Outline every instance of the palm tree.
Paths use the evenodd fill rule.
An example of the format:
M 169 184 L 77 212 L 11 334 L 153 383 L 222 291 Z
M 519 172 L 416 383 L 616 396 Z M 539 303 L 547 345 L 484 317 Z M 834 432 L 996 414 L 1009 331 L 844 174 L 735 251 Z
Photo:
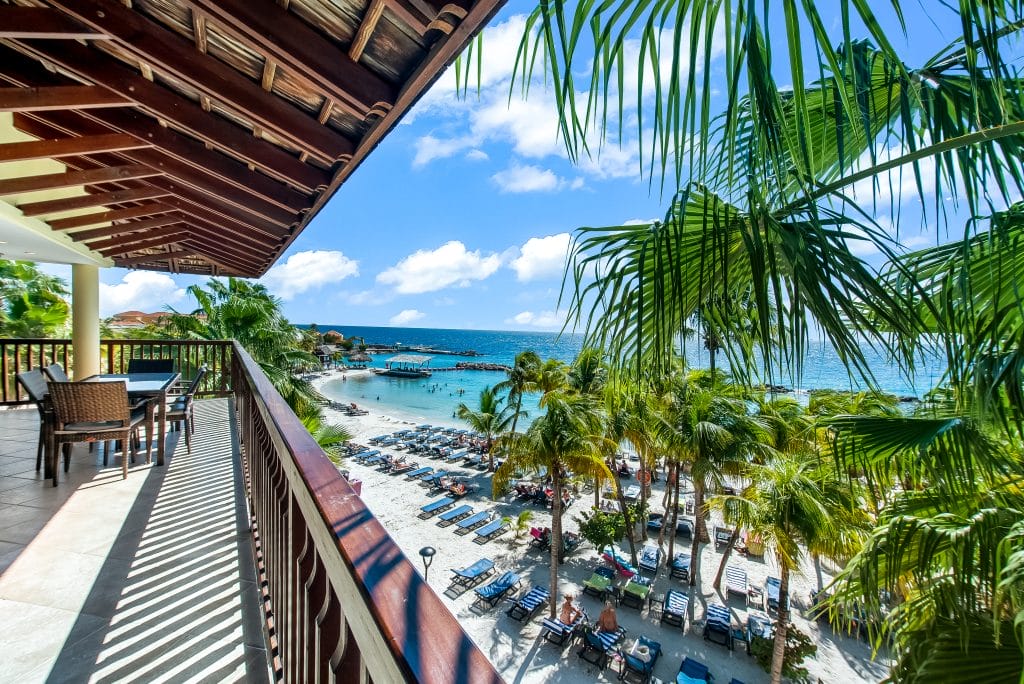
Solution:
M 508 431 L 513 418 L 510 414 L 510 407 L 502 405 L 504 398 L 498 397 L 495 388 L 487 386 L 480 393 L 479 405 L 478 409 L 472 409 L 464 403 L 460 403 L 457 409 L 457 416 L 469 425 L 471 429 L 478 433 L 485 435 L 489 459 L 488 472 L 492 472 L 494 468 L 493 441 L 496 436 Z
M 516 355 L 514 363 L 509 372 L 509 378 L 495 385 L 496 392 L 508 392 L 508 399 L 509 405 L 514 404 L 513 418 L 510 430 L 515 433 L 519 418 L 522 414 L 522 403 L 523 395 L 537 389 L 536 385 L 541 363 L 539 356 L 531 350 L 526 350 Z
M 716 491 L 725 486 L 726 476 L 743 473 L 753 452 L 757 451 L 757 440 L 764 427 L 757 418 L 750 416 L 743 401 L 701 385 L 698 379 L 692 375 L 674 378 L 669 389 L 661 436 L 680 462 L 688 464 L 694 489 L 695 529 L 691 552 L 692 567 L 699 568 L 700 544 L 709 540 L 706 523 L 705 495 L 709 490 Z M 697 572 L 692 572 L 690 578 L 691 586 L 696 584 Z
M 49 337 L 65 326 L 70 310 L 67 300 L 68 292 L 65 284 L 61 279 L 41 272 L 33 262 L 0 260 L 0 334 L 11 337 L 30 338 Z
M 549 603 L 550 617 L 555 618 L 558 592 L 558 568 L 563 555 L 563 544 L 561 518 L 562 510 L 561 490 L 567 473 L 593 478 L 611 478 L 603 459 L 603 429 L 604 416 L 596 402 L 589 396 L 555 390 L 547 395 L 544 414 L 535 419 L 525 433 L 510 432 L 501 438 L 506 460 L 495 472 L 492 485 L 495 496 L 504 490 L 517 472 L 546 470 L 550 475 L 553 492 L 552 503 L 552 530 L 550 588 L 552 599 Z
M 849 530 L 857 519 L 856 503 L 849 490 L 833 476 L 829 470 L 820 468 L 816 456 L 804 454 L 778 454 L 763 464 L 750 464 L 748 472 L 751 483 L 737 496 L 714 496 L 710 501 L 710 506 L 729 515 L 736 523 L 760 537 L 772 552 L 779 567 L 780 579 L 779 601 L 770 674 L 773 684 L 781 682 L 787 632 L 789 624 L 789 590 L 791 573 L 799 570 L 805 547 L 824 548 L 827 539 L 855 539 Z

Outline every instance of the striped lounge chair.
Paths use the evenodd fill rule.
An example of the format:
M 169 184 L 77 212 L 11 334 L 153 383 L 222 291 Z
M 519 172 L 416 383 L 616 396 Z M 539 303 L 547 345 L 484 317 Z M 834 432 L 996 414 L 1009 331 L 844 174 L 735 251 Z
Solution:
M 577 634 L 588 621 L 585 611 L 581 610 L 579 615 L 574 623 L 570 624 L 565 623 L 558 619 L 545 618 L 543 621 L 543 629 L 542 636 L 548 641 L 559 646 L 563 646 L 567 643 L 571 642 L 572 638 Z
M 733 648 L 731 622 L 731 615 L 728 608 L 720 604 L 708 604 L 703 632 L 703 638 L 724 645 L 731 650 Z
M 688 595 L 677 589 L 670 589 L 666 594 L 663 605 L 660 621 L 671 625 L 675 625 L 685 630 L 686 615 L 688 607 Z
M 507 612 L 510 617 L 518 621 L 523 622 L 527 621 L 550 599 L 550 593 L 545 587 L 539 586 L 534 586 L 529 592 L 517 600 Z
M 617 648 L 625 636 L 626 630 L 621 627 L 614 632 L 583 631 L 583 646 L 578 654 L 586 662 L 596 665 L 602 670 L 606 667 L 609 657 Z
M 747 572 L 742 568 L 737 566 L 729 565 L 725 569 L 726 581 L 726 595 L 733 594 L 738 594 L 746 601 L 748 587 Z

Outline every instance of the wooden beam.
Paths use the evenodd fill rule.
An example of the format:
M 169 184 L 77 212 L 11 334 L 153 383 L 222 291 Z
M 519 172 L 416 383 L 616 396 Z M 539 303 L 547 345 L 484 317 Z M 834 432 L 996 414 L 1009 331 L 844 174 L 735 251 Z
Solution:
M 18 207 L 25 216 L 37 216 L 78 209 L 121 204 L 127 202 L 133 202 L 161 197 L 171 194 L 167 191 L 152 187 L 90 194 L 53 200 L 20 204 Z
M 304 82 L 307 86 L 332 98 L 350 114 L 364 119 L 371 110 L 390 107 L 397 97 L 397 88 L 345 54 L 341 47 L 327 38 L 292 12 L 269 3 L 257 3 L 250 0 L 184 0 L 189 5 L 214 19 L 218 25 Z
M 102 135 L 38 140 L 0 144 L 0 162 L 18 161 L 34 159 L 56 158 L 135 149 L 147 147 L 147 143 L 125 134 L 108 134 Z
M 141 249 L 132 246 L 136 243 L 142 243 L 153 239 L 182 234 L 187 232 L 187 228 L 179 223 L 141 232 L 127 233 L 110 237 L 105 239 L 87 241 L 86 246 L 94 250 L 103 250 L 123 248 L 128 249 Z
M 66 85 L 68 86 L 0 88 L 0 111 L 10 112 L 19 111 L 43 111 L 73 109 L 104 108 L 134 106 L 134 102 L 106 89 L 95 86 L 87 86 Z
M 116 258 L 114 260 L 116 266 L 128 268 L 152 262 L 161 261 L 168 261 L 171 259 L 179 259 L 194 255 L 194 252 L 190 250 L 176 250 L 168 252 L 155 254 L 142 255 L 134 257 Z
M 354 61 L 358 62 L 367 46 L 372 35 L 383 13 L 385 5 L 384 0 L 371 0 L 368 8 L 361 22 L 355 37 L 350 46 L 348 53 L 349 57 Z
M 249 263 L 255 266 L 264 264 L 269 260 L 268 251 L 254 251 L 238 245 L 201 227 L 196 227 L 191 221 L 187 221 L 190 227 L 190 238 L 202 243 L 222 254 L 240 263 Z
M 200 106 L 169 89 L 146 80 L 120 62 L 94 49 L 75 43 L 55 43 L 51 41 L 23 41 L 22 46 L 39 59 L 54 63 L 78 77 L 119 93 L 131 93 L 132 98 L 156 117 L 171 122 L 195 137 L 261 168 L 269 175 L 289 183 L 306 192 L 321 190 L 330 182 L 330 174 L 305 163 L 274 144 L 254 138 L 247 132 L 221 117 L 207 112 Z M 16 58 L 25 59 L 16 51 L 0 45 L 0 73 L 16 79 L 18 66 L 8 67 Z M 108 114 L 121 114 L 120 110 L 111 110 Z
M 17 194 L 102 183 L 125 181 L 159 175 L 161 172 L 140 164 L 122 165 L 52 174 L 46 174 L 8 179 L 0 179 L 0 195 Z
M 179 209 L 185 216 L 184 220 L 190 225 L 204 230 L 217 241 L 243 249 L 254 255 L 264 256 L 275 252 L 283 241 L 279 239 L 274 242 L 262 234 L 252 231 L 241 231 L 230 224 L 219 220 L 215 215 L 200 216 L 200 212 L 190 213 L 183 209 Z
M 201 216 L 216 223 L 231 224 L 234 230 L 238 230 L 245 234 L 252 234 L 266 242 L 278 244 L 280 239 L 290 234 L 290 227 L 276 224 L 248 213 L 235 206 L 220 201 L 190 187 L 185 186 L 174 179 L 163 177 L 149 179 L 149 184 L 172 191 L 173 195 L 164 199 L 165 203 L 183 212 Z
M 157 23 L 113 0 L 50 0 L 51 4 L 96 30 L 106 32 L 127 52 L 156 70 L 160 70 L 218 101 L 300 149 L 333 162 L 348 154 L 352 143 L 339 134 L 318 124 L 312 117 L 284 100 L 262 90 L 259 85 L 241 77 L 238 71 L 211 56 L 197 52 L 193 43 Z M 271 5 L 263 5 L 259 14 L 271 9 Z
M 50 221 L 49 225 L 55 230 L 68 230 L 74 228 L 83 227 L 121 220 L 155 215 L 169 212 L 173 209 L 165 204 L 153 202 L 125 209 L 118 209 Z
M 35 38 L 51 40 L 69 39 L 105 39 L 109 37 L 104 33 L 85 27 L 63 13 L 51 8 L 39 7 L 26 7 L 5 5 L 0 7 L 0 38 L 18 39 L 23 38 Z
M 94 244 L 86 243 L 92 249 L 96 249 L 103 255 L 107 257 L 139 251 L 181 242 L 189 233 L 185 230 L 171 230 L 175 226 L 167 226 L 168 232 L 151 237 L 147 234 L 138 234 L 148 239 L 137 239 L 128 244 L 119 238 L 112 238 L 108 241 L 101 241 L 105 243 L 113 241 L 113 246 L 104 249 L 98 248 L 99 242 Z
M 202 172 L 175 159 L 152 150 L 123 152 L 132 159 L 173 177 L 153 181 L 174 192 L 180 188 L 196 188 L 205 198 L 203 202 L 210 205 L 219 204 L 230 205 L 231 215 L 247 225 L 256 226 L 270 234 L 282 235 L 287 233 L 290 225 L 297 221 L 296 213 L 281 209 L 269 203 L 247 195 L 212 175 Z M 57 132 L 82 133 L 95 133 L 106 129 L 95 122 L 83 118 L 72 112 L 25 113 L 14 114 L 14 124 L 19 129 L 37 136 L 51 135 Z M 108 161 L 94 156 L 95 161 Z
M 391 12 L 404 24 L 415 31 L 418 35 L 423 36 L 427 31 L 429 22 L 435 18 L 437 13 L 429 7 L 420 7 L 408 0 L 385 0 L 386 7 Z
M 120 223 L 105 227 L 90 229 L 69 233 L 70 237 L 77 241 L 83 241 L 140 231 L 171 224 L 183 222 L 183 218 L 180 214 L 170 213 L 167 214 L 137 221 L 131 221 Z
M 205 250 L 189 241 L 182 243 L 193 250 L 196 257 L 210 264 L 214 269 L 214 275 L 233 275 L 247 277 L 251 270 L 238 266 L 232 265 L 214 255 L 207 254 Z M 216 272 L 219 268 L 220 273 Z
M 260 265 L 236 259 L 226 254 L 217 248 L 197 239 L 190 235 L 187 239 L 183 241 L 183 244 L 192 247 L 199 253 L 217 260 L 219 264 L 228 266 L 233 270 L 243 272 L 254 272 L 259 270 Z

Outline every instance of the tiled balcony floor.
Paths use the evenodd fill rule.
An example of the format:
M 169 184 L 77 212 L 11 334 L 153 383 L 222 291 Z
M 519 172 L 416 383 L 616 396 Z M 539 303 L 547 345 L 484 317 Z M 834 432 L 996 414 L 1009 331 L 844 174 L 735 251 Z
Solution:
M 177 432 L 169 435 L 167 466 L 155 468 L 138 457 L 122 481 L 119 453 L 103 468 L 102 456 L 76 444 L 69 474 L 62 473 L 57 487 L 34 471 L 38 422 L 36 410 L 0 411 L 0 650 L 4 655 L 0 680 L 13 682 L 226 681 L 267 681 L 267 662 L 238 461 L 232 456 L 235 443 L 226 400 L 197 401 L 197 428 L 190 456 Z

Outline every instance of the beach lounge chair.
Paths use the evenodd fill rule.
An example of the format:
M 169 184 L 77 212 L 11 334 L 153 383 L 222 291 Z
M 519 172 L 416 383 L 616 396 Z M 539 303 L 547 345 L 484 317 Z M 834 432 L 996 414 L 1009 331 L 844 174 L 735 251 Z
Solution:
M 432 486 L 435 481 L 447 476 L 448 476 L 448 471 L 440 470 L 432 474 L 424 476 L 421 480 L 421 482 L 426 484 Z
M 495 605 L 507 594 L 515 587 L 519 585 L 521 581 L 521 577 L 517 574 L 513 572 L 506 572 L 495 580 L 484 586 L 473 590 L 477 597 L 475 603 L 486 604 L 491 607 Z
M 475 530 L 476 538 L 474 541 L 479 544 L 483 544 L 492 539 L 502 534 L 509 529 L 509 525 L 500 518 L 498 518 Z
M 370 459 L 379 456 L 381 452 L 378 450 L 369 450 L 361 452 L 354 457 L 356 460 L 364 463 Z
M 561 646 L 571 642 L 573 638 L 581 631 L 588 621 L 588 618 L 585 612 L 581 610 L 575 622 L 571 624 L 564 623 L 558 618 L 552 619 L 547 617 L 543 621 L 543 628 L 542 635 L 544 639 L 554 644 Z
M 364 463 L 367 465 L 372 465 L 380 463 L 384 461 L 388 456 L 387 454 L 380 453 L 370 458 L 366 459 Z
M 629 562 L 626 558 L 613 549 L 608 549 L 602 554 L 602 558 L 620 574 L 624 577 L 629 578 L 636 574 L 637 570 Z
M 745 635 L 747 653 L 751 654 L 751 646 L 753 639 L 757 638 L 768 639 L 772 639 L 774 635 L 774 623 L 766 613 L 755 610 L 748 611 Z
M 531 527 L 530 532 L 531 539 L 528 544 L 532 547 L 540 549 L 546 549 L 550 548 L 551 540 L 551 530 L 547 527 L 542 528 L 538 527 Z
M 645 684 L 650 681 L 656 663 L 662 652 L 661 644 L 641 634 L 631 649 L 620 649 L 619 653 L 622 659 L 622 667 L 619 676 L 620 681 L 635 677 Z M 646 657 L 641 656 L 641 651 L 646 651 Z
M 445 512 L 438 517 L 438 526 L 444 527 L 453 524 L 473 513 L 473 507 L 469 505 L 462 505 Z
M 720 547 L 727 546 L 733 534 L 733 529 L 720 526 L 715 526 L 714 531 L 714 538 L 716 549 L 717 551 Z
M 666 593 L 660 618 L 660 622 L 678 626 L 685 630 L 685 625 L 688 606 L 688 595 L 682 591 L 675 589 L 671 589 Z
M 692 539 L 694 532 L 693 522 L 686 518 L 677 520 L 676 531 L 676 536 L 688 539 Z
M 495 564 L 492 559 L 482 558 L 471 565 L 461 569 L 452 569 L 453 576 L 452 583 L 456 585 L 468 587 L 472 586 L 478 583 L 493 571 Z
M 732 640 L 731 617 L 729 609 L 722 605 L 713 603 L 708 605 L 705 617 L 705 623 L 703 631 L 703 638 L 725 646 L 731 650 L 733 646 Z
M 583 646 L 577 655 L 587 662 L 596 665 L 602 670 L 606 667 L 609 657 L 615 650 L 624 637 L 626 632 L 624 628 L 620 627 L 615 632 L 598 632 L 587 629 L 583 633 Z
M 475 528 L 489 521 L 492 514 L 490 511 L 481 511 L 470 516 L 458 522 L 457 525 L 456 533 L 464 535 L 468 533 Z
M 670 576 L 674 578 L 679 578 L 688 582 L 691 565 L 691 558 L 690 554 L 684 553 L 676 553 L 671 564 Z
M 652 590 L 650 582 L 639 575 L 633 575 L 622 588 L 620 596 L 620 604 L 629 607 L 636 608 L 642 610 Z
M 418 467 L 418 463 L 414 462 L 403 461 L 403 462 L 396 464 L 392 469 L 390 474 L 395 475 L 411 471 Z
M 464 458 L 469 455 L 467 451 L 460 451 L 458 452 L 454 452 L 447 456 L 447 462 L 452 463 L 456 462 Z
M 713 680 L 707 666 L 688 657 L 683 658 L 677 678 L 677 684 L 704 684 Z
M 443 512 L 454 505 L 454 498 L 446 497 L 434 501 L 422 507 L 419 516 L 422 519 L 426 519 L 433 516 L 435 514 Z
M 639 499 L 641 491 L 639 485 L 630 485 L 624 490 L 623 495 L 624 499 L 631 502 Z
M 418 479 L 429 474 L 433 471 L 433 467 L 421 467 L 410 472 L 406 474 L 406 479 L 411 480 Z
M 610 567 L 596 567 L 590 578 L 583 583 L 583 593 L 590 594 L 603 600 L 608 592 L 614 578 L 614 572 Z
M 484 458 L 484 454 L 478 454 L 472 456 L 465 461 L 464 465 L 468 467 L 479 467 L 483 464 Z
M 646 544 L 642 549 L 638 559 L 639 567 L 641 571 L 647 571 L 653 574 L 656 573 L 661 561 L 662 556 L 662 552 L 660 548 L 653 544 Z
M 747 572 L 742 568 L 737 566 L 729 565 L 725 568 L 726 582 L 726 596 L 733 593 L 738 594 L 746 601 L 747 596 L 748 587 Z
M 768 577 L 765 581 L 764 586 L 765 602 L 765 606 L 768 611 L 777 611 L 779 607 L 779 601 L 781 585 L 781 581 L 777 578 L 773 577 Z M 787 597 L 787 608 L 789 604 Z
M 527 621 L 550 599 L 550 594 L 547 588 L 538 585 L 533 587 L 531 590 L 521 597 L 506 611 L 509 617 L 521 622 Z

